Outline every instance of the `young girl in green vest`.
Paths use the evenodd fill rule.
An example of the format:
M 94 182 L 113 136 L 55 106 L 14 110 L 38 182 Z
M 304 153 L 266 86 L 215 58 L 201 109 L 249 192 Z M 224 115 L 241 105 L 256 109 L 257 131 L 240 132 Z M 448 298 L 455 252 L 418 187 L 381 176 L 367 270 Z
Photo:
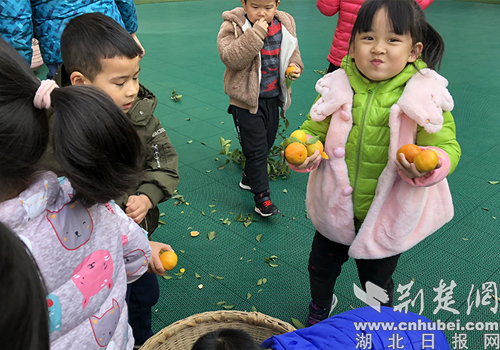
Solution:
M 309 307 L 308 326 L 327 318 L 337 301 L 333 290 L 343 264 L 351 257 L 355 259 L 361 284 L 364 289 L 367 282 L 384 289 L 387 293 L 378 297 L 382 305 L 393 306 L 393 275 L 400 255 L 440 228 L 453 217 L 453 205 L 446 177 L 455 170 L 461 154 L 460 147 L 456 140 L 455 125 L 452 115 L 453 101 L 447 89 L 448 81 L 433 70 L 443 57 L 444 45 L 441 37 L 426 20 L 423 11 L 414 0 L 370 0 L 363 3 L 352 31 L 348 54 L 343 60 L 340 69 L 317 81 L 316 89 L 320 94 L 301 129 L 311 136 L 318 136 L 325 144 L 325 151 L 330 159 L 321 159 L 317 151 L 300 166 L 291 166 L 294 171 L 310 172 L 307 193 L 307 209 L 316 231 L 308 265 L 312 299 Z M 429 172 L 421 172 L 402 155 L 397 159 L 397 151 L 403 144 L 417 144 L 422 150 L 430 148 L 438 154 L 439 162 L 436 168 Z

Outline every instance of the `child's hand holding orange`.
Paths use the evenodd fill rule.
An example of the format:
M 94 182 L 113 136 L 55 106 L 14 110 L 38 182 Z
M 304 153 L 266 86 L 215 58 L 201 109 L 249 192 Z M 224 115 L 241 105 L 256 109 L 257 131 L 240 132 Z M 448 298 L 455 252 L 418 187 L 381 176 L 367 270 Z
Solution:
M 159 242 L 150 241 L 151 250 L 152 250 L 151 254 L 151 258 L 150 258 L 148 271 L 154 273 L 159 276 L 164 276 L 166 270 L 163 265 L 160 254 L 163 251 L 167 252 L 171 252 L 175 255 L 174 251 L 170 245 Z
M 301 69 L 296 64 L 292 63 L 288 66 L 288 67 L 285 74 L 286 77 L 292 80 L 295 80 L 300 77 L 301 73 Z
M 418 146 L 412 144 L 408 144 L 403 146 L 398 150 L 396 163 L 399 169 L 409 178 L 415 178 L 424 176 L 434 169 L 441 167 L 441 162 L 435 152 L 431 149 L 421 151 Z

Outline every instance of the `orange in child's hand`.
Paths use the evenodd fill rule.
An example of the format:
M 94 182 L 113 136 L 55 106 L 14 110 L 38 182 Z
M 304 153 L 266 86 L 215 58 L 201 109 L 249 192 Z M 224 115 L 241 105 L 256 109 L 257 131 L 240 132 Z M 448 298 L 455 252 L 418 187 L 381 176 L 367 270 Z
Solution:
M 421 152 L 421 150 L 417 145 L 413 144 L 404 144 L 397 152 L 397 158 L 399 162 L 399 156 L 402 152 L 409 163 L 413 163 L 416 155 Z
M 167 270 L 171 270 L 176 266 L 178 259 L 176 253 L 172 251 L 162 251 L 164 252 L 160 252 L 160 260 L 164 269 Z
M 306 149 L 307 147 L 307 155 L 308 157 L 312 156 L 315 152 L 317 150 L 319 150 L 319 154 L 321 155 L 323 153 L 324 147 L 321 141 L 317 140 L 316 143 L 312 144 L 307 144 Z
M 297 142 L 293 142 L 286 147 L 285 152 L 285 157 L 289 164 L 296 165 L 296 166 L 302 164 L 305 160 L 307 156 L 307 148 L 301 143 Z
M 299 129 L 300 130 L 295 130 L 295 131 L 291 133 L 290 137 L 294 137 L 298 139 L 300 142 L 305 143 L 307 142 L 307 135 L 304 131 Z
M 432 149 L 427 149 L 417 154 L 414 159 L 414 163 L 418 171 L 423 172 L 427 172 L 431 171 L 435 169 L 439 162 L 439 158 L 435 151 L 431 150 Z
M 286 70 L 286 71 L 285 75 L 289 78 L 291 78 L 294 73 L 294 72 L 297 68 L 293 66 L 289 66 Z

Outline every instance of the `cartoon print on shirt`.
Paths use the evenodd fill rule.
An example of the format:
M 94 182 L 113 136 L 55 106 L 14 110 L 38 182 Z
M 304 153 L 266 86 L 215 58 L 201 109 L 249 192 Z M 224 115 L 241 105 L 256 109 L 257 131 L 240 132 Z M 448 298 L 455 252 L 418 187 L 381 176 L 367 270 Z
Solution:
M 50 294 L 46 296 L 47 305 L 49 313 L 49 331 L 50 333 L 61 330 L 62 322 L 62 311 L 60 302 L 58 297 L 54 294 Z
M 36 194 L 26 199 L 19 198 L 27 214 L 28 221 L 36 217 L 42 213 L 46 209 L 46 205 L 48 198 L 48 182 L 44 180 L 45 191 Z
M 120 316 L 120 308 L 118 302 L 113 298 L 113 306 L 108 310 L 100 317 L 93 315 L 89 318 L 95 338 L 99 346 L 103 347 L 107 346 L 113 336 L 117 326 Z
M 73 203 L 67 203 L 58 211 L 54 211 L 47 210 L 47 219 L 51 224 L 61 244 L 68 250 L 76 250 L 88 242 L 93 231 L 93 222 L 89 212 L 84 206 L 77 201 Z
M 132 275 L 139 271 L 143 266 L 147 266 L 148 264 L 148 259 L 146 256 L 145 252 L 142 250 L 138 249 L 130 252 L 124 256 L 124 260 L 126 272 L 127 276 Z
M 83 295 L 83 308 L 87 307 L 90 297 L 94 296 L 106 286 L 107 286 L 110 290 L 113 284 L 112 278 L 113 270 L 113 263 L 110 252 L 106 250 L 101 250 L 94 252 L 85 258 L 74 271 L 72 276 L 72 280 Z

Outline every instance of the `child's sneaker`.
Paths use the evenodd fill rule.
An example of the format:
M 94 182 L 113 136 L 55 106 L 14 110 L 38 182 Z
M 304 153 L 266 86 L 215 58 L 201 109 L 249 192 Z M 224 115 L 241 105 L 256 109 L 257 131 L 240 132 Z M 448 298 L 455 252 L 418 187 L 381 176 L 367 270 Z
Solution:
M 318 307 L 312 300 L 309 306 L 309 314 L 307 318 L 306 325 L 304 326 L 309 327 L 318 323 L 328 318 L 336 306 L 338 300 L 337 298 L 334 294 L 332 302 L 331 307 L 323 308 Z
M 256 206 L 255 207 L 255 211 L 260 215 L 264 217 L 275 215 L 279 213 L 279 211 L 277 207 L 271 201 L 269 196 L 271 192 L 267 191 L 255 196 L 254 197 L 254 198 Z
M 239 184 L 239 187 L 245 190 L 251 190 L 250 184 L 250 180 L 248 176 L 243 172 L 242 174 L 242 178 Z

